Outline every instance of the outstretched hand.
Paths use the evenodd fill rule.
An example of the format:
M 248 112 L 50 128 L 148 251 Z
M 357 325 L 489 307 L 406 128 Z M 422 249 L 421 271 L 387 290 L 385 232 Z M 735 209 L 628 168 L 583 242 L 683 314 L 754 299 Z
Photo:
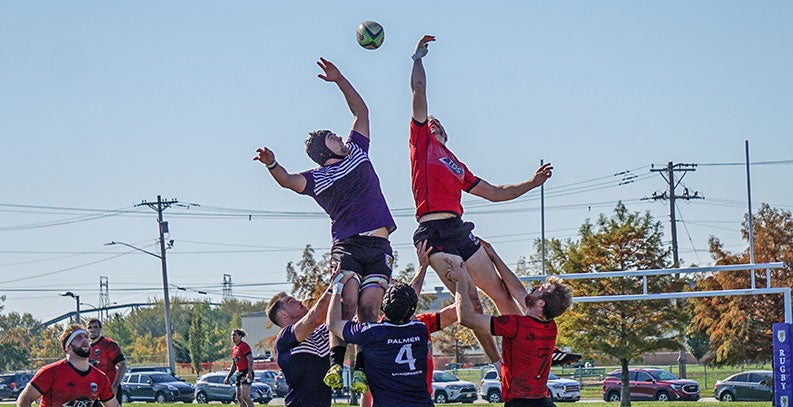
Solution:
M 536 170 L 534 175 L 531 181 L 534 186 L 535 187 L 539 186 L 545 183 L 552 175 L 553 166 L 549 163 L 545 163 Z
M 412 59 L 415 61 L 419 60 L 428 54 L 428 43 L 435 40 L 435 36 L 431 35 L 424 35 L 419 41 L 416 46 Z
M 273 151 L 266 147 L 257 149 L 257 155 L 253 157 L 253 161 L 259 161 L 265 165 L 272 164 L 275 160 L 275 156 Z
M 324 71 L 324 75 L 322 74 L 318 74 L 319 78 L 329 82 L 336 82 L 344 77 L 336 66 L 331 62 L 321 57 L 319 61 L 317 61 L 317 65 Z
M 430 263 L 429 261 L 429 257 L 434 247 L 428 245 L 427 240 L 422 240 L 416 248 L 416 252 L 419 264 L 419 267 L 428 267 Z
M 465 277 L 466 270 L 462 266 L 462 264 L 455 262 L 448 258 L 445 259 L 447 264 L 446 275 L 447 279 L 453 282 L 464 281 Z

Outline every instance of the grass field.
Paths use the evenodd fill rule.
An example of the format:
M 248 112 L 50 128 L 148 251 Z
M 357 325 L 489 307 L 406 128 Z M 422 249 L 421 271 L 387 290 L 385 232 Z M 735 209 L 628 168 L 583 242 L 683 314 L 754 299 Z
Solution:
M 721 407 L 725 407 L 725 403 L 715 402 L 706 402 L 702 401 L 696 402 L 662 402 L 651 402 L 631 402 L 632 407 Z M 770 402 L 731 402 L 728 407 L 747 407 L 770 406 Z M 186 404 L 178 403 L 172 404 L 156 404 L 159 407 L 184 407 Z M 605 402 L 597 404 L 606 407 L 616 407 L 620 405 L 616 402 L 610 403 Z M 351 405 L 344 403 L 333 403 L 332 407 L 346 407 Z M 9 402 L 1 402 L 0 406 L 5 407 L 10 407 L 15 405 Z M 570 406 L 574 403 L 556 403 L 558 407 Z M 503 407 L 504 403 L 487 404 L 492 407 Z M 135 403 L 134 405 L 146 406 L 155 404 L 144 403 Z M 463 404 L 458 403 L 447 405 L 464 406 L 469 404 Z M 212 405 L 223 406 L 223 404 L 215 403 Z

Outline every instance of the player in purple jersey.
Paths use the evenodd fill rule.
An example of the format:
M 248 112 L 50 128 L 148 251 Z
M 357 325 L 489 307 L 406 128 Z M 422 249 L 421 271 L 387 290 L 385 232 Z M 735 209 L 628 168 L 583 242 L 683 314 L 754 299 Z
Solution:
M 328 82 L 334 82 L 340 89 L 354 117 L 351 133 L 346 142 L 330 130 L 312 131 L 306 143 L 306 153 L 321 167 L 299 173 L 290 173 L 276 161 L 274 153 L 267 147 L 259 148 L 254 158 L 265 165 L 274 179 L 283 187 L 314 198 L 330 217 L 333 242 L 331 256 L 334 263 L 340 263 L 342 271 L 351 271 L 357 274 L 357 284 L 349 284 L 343 293 L 342 318 L 349 320 L 357 313 L 358 321 L 375 321 L 378 316 L 378 309 L 391 276 L 393 263 L 393 253 L 388 238 L 396 226 L 381 190 L 379 181 L 368 155 L 370 140 L 368 108 L 362 98 L 334 64 L 321 57 L 317 64 L 325 72 L 318 77 Z M 340 388 L 342 384 L 341 371 L 347 345 L 339 338 L 331 336 L 331 366 L 325 378 L 326 384 L 333 388 Z M 362 358 L 356 358 L 356 370 L 353 380 L 353 390 L 361 392 L 366 390 L 365 377 L 362 373 Z
M 324 323 L 330 298 L 330 288 L 309 310 L 299 301 L 283 292 L 275 295 L 270 301 L 266 310 L 269 319 L 275 324 L 282 328 L 277 335 L 274 347 L 276 360 L 283 373 L 287 383 L 288 391 L 285 397 L 285 405 L 292 407 L 326 407 L 331 405 L 331 389 L 323 383 L 324 370 L 315 367 L 327 365 L 329 358 L 329 332 Z M 338 284 L 344 285 L 350 280 L 352 273 L 339 273 L 334 275 L 331 286 Z
M 334 285 L 326 323 L 330 331 L 343 337 L 347 342 L 358 344 L 362 347 L 366 363 L 366 373 L 373 400 L 373 407 L 383 407 L 390 406 L 413 407 L 432 406 L 425 379 L 427 372 L 428 336 L 427 327 L 422 323 L 413 319 L 418 300 L 416 293 L 409 285 L 397 283 L 388 288 L 384 296 L 381 308 L 384 314 L 384 321 L 379 323 L 370 322 L 358 323 L 342 320 L 340 296 L 343 286 L 339 284 Z

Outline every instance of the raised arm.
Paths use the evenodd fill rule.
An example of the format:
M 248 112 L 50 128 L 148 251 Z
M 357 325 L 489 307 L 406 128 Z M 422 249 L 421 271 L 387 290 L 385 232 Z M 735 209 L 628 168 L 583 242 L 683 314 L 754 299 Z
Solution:
M 291 174 L 275 160 L 275 155 L 269 148 L 265 147 L 257 149 L 257 155 L 253 159 L 254 161 L 258 161 L 265 165 L 276 182 L 281 186 L 299 193 L 305 189 L 307 181 L 302 174 Z
M 354 117 L 352 127 L 353 130 L 368 138 L 370 136 L 369 121 L 369 111 L 363 99 L 350 83 L 333 63 L 321 57 L 317 64 L 324 72 L 324 74 L 318 74 L 318 77 L 326 81 L 336 83 L 343 94 L 350 110 Z
M 551 177 L 553 168 L 550 163 L 545 163 L 538 168 L 532 178 L 519 184 L 507 185 L 499 185 L 495 186 L 482 179 L 469 193 L 483 198 L 493 202 L 508 201 L 519 197 L 531 190 L 544 184 L 547 179 Z
M 420 123 L 424 123 L 427 119 L 427 115 L 426 76 L 422 61 L 422 58 L 428 53 L 428 42 L 435 41 L 435 37 L 431 35 L 425 35 L 419 40 L 412 58 L 414 62 L 411 75 L 412 103 L 412 115 L 413 119 Z
M 490 324 L 491 316 L 478 313 L 474 307 L 468 292 L 468 279 L 464 277 L 465 270 L 458 266 L 454 266 L 448 271 L 446 275 L 448 279 L 456 283 L 455 301 L 458 321 L 463 325 L 475 331 L 486 333 L 490 334 Z
M 350 271 L 345 273 L 335 273 L 328 290 L 314 305 L 307 314 L 294 324 L 293 330 L 297 340 L 302 341 L 306 339 L 321 323 L 325 322 L 329 305 L 332 299 L 331 292 L 338 285 L 342 288 L 353 275 Z
M 503 260 L 495 251 L 491 244 L 483 239 L 479 238 L 480 242 L 493 263 L 498 274 L 512 297 L 516 300 L 519 305 L 524 315 L 528 309 L 525 299 L 528 294 L 528 292 L 523 284 Z
M 419 267 L 416 273 L 410 281 L 410 285 L 416 293 L 418 295 L 420 295 L 428 266 L 429 266 L 429 255 L 432 249 L 432 246 L 427 247 L 427 241 L 425 240 L 420 242 L 416 249 L 418 261 L 419 261 Z

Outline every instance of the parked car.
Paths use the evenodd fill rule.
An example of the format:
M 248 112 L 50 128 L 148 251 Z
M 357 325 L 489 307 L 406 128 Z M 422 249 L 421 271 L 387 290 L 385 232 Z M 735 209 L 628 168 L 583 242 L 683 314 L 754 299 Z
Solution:
M 648 400 L 671 401 L 684 400 L 695 401 L 700 399 L 700 391 L 698 382 L 686 379 L 681 379 L 666 370 L 655 368 L 638 368 L 629 370 L 630 400 Z M 603 399 L 612 402 L 621 400 L 621 370 L 616 370 L 609 373 L 602 383 Z
M 194 388 L 191 384 L 186 383 L 167 373 L 151 371 L 152 372 L 143 372 L 127 373 L 123 378 L 121 384 L 121 391 L 122 403 L 126 403 L 132 401 L 155 401 L 159 403 L 182 401 L 186 403 L 192 403 L 194 395 Z
M 220 401 L 225 404 L 236 401 L 236 388 L 234 384 L 236 379 L 236 373 L 230 378 L 230 384 L 223 384 L 228 372 L 213 372 L 202 375 L 198 378 L 195 385 L 194 395 L 197 403 L 207 403 L 213 401 Z M 271 387 L 264 383 L 255 381 L 251 385 L 250 396 L 253 401 L 263 404 L 269 403 L 273 399 Z
M 737 401 L 772 401 L 773 371 L 761 370 L 763 371 L 750 371 L 733 374 L 725 379 L 717 381 L 715 385 L 714 395 L 716 399 L 726 402 Z
M 580 383 L 574 380 L 561 378 L 550 372 L 547 383 L 547 387 L 553 401 L 565 401 L 574 402 L 580 400 L 581 396 L 581 390 Z M 502 402 L 501 389 L 501 383 L 494 369 L 486 373 L 480 383 L 480 394 L 481 398 L 491 403 Z
M 166 373 L 178 379 L 179 380 L 183 380 L 177 375 L 172 371 L 170 367 L 166 366 L 137 366 L 131 367 L 127 366 L 125 373 L 151 372 L 161 372 Z
M 432 378 L 432 398 L 435 403 L 441 404 L 451 402 L 473 403 L 476 399 L 476 387 L 473 383 L 461 380 L 447 371 L 434 371 Z
M 7 398 L 16 399 L 27 384 L 32 379 L 33 375 L 25 372 L 19 372 L 15 373 L 8 373 L 0 374 L 0 399 Z
M 255 381 L 261 382 L 267 384 L 271 388 L 274 395 L 280 397 L 284 397 L 288 390 L 287 384 L 283 375 L 273 370 L 264 370 L 256 376 Z

